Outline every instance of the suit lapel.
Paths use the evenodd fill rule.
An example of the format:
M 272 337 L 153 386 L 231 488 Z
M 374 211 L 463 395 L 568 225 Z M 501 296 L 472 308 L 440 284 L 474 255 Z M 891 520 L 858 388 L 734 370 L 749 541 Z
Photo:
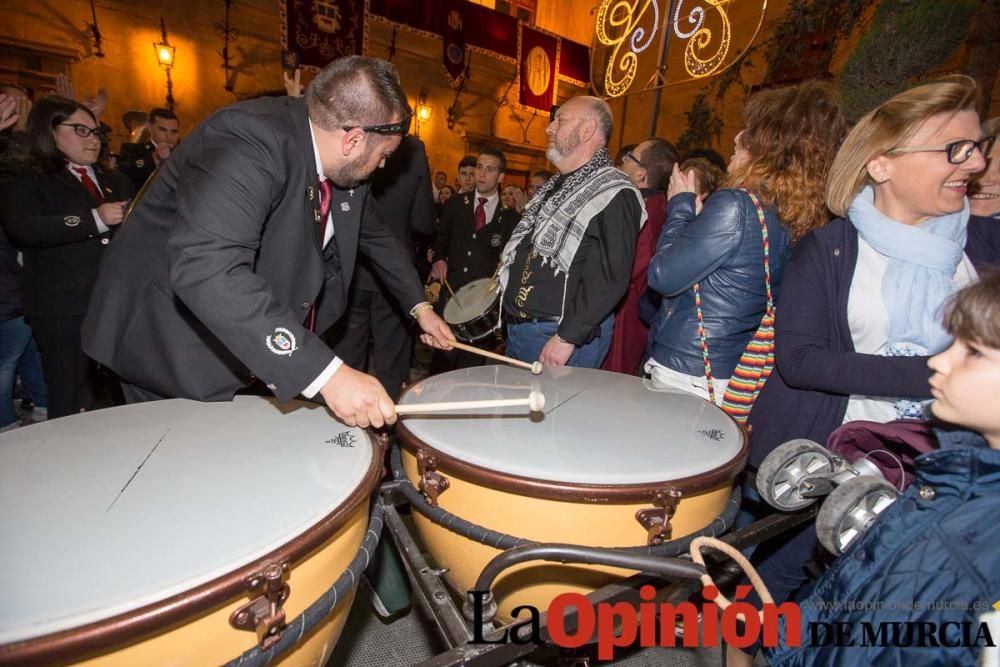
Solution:
M 95 165 L 93 168 L 95 174 L 97 185 L 105 201 L 113 200 L 119 197 L 115 192 L 113 188 L 108 184 L 108 180 L 104 171 Z
M 360 227 L 363 222 L 364 211 L 367 205 L 368 189 L 364 184 L 353 190 L 353 196 L 348 193 L 341 192 L 341 196 L 334 198 L 334 205 L 333 218 L 335 222 L 334 229 L 343 277 L 343 283 L 345 295 L 350 284 L 359 243 Z M 341 204 L 346 204 L 349 208 L 344 211 Z
M 84 199 L 92 204 L 96 207 L 97 203 L 89 192 L 83 185 L 80 180 L 65 168 L 56 173 L 55 178 L 56 182 L 70 192 L 78 199 Z

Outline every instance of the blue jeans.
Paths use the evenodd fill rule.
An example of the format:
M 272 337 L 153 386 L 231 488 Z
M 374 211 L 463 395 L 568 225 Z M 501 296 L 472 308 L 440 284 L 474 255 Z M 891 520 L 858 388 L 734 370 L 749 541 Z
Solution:
M 13 408 L 13 390 L 17 374 L 20 373 L 23 387 L 37 407 L 47 407 L 47 392 L 38 349 L 30 328 L 22 316 L 13 319 L 0 322 L 0 427 L 9 425 L 18 420 Z
M 557 331 L 559 322 L 530 322 L 507 324 L 507 340 L 506 355 L 529 363 L 537 361 L 544 346 Z M 615 315 L 611 314 L 601 323 L 599 335 L 585 345 L 576 347 L 566 365 L 576 367 L 599 368 L 610 348 Z

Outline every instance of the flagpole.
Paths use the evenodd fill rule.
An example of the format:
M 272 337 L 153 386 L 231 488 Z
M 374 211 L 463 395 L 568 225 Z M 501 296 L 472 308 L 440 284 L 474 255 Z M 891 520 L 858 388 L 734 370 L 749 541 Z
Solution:
M 669 0 L 666 15 L 661 34 L 660 53 L 656 72 L 654 76 L 656 86 L 650 114 L 648 137 L 657 137 L 657 130 L 659 111 L 665 79 L 666 60 L 670 42 L 670 37 L 673 30 L 673 8 L 674 0 Z

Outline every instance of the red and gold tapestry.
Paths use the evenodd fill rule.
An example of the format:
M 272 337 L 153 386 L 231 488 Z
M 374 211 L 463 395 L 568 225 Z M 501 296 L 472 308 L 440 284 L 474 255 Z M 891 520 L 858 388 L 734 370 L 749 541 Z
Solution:
M 559 56 L 559 37 L 534 29 L 522 24 L 518 62 L 518 101 L 521 106 L 538 110 L 548 113 L 556 98 L 557 77 Z
M 305 68 L 320 69 L 333 60 L 344 56 L 363 54 L 366 0 L 279 0 L 279 10 L 281 22 L 281 42 L 283 50 L 289 54 L 298 54 L 298 63 Z

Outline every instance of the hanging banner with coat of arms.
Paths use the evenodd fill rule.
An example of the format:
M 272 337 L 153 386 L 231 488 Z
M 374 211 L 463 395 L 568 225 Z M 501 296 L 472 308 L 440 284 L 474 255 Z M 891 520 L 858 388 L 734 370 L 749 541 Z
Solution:
M 459 85 L 465 73 L 466 55 L 464 20 L 463 11 L 464 0 L 450 0 L 443 8 L 446 17 L 443 32 L 443 65 L 450 84 L 455 88 Z
M 518 64 L 518 104 L 524 108 L 535 109 L 548 113 L 557 98 L 557 74 L 559 67 L 560 40 L 556 36 L 527 26 L 522 23 L 520 29 Z
M 335 59 L 346 56 L 362 54 L 364 50 L 366 0 L 279 0 L 279 9 L 281 24 L 281 43 L 283 51 L 292 54 L 298 54 L 298 62 L 303 68 L 320 69 Z

